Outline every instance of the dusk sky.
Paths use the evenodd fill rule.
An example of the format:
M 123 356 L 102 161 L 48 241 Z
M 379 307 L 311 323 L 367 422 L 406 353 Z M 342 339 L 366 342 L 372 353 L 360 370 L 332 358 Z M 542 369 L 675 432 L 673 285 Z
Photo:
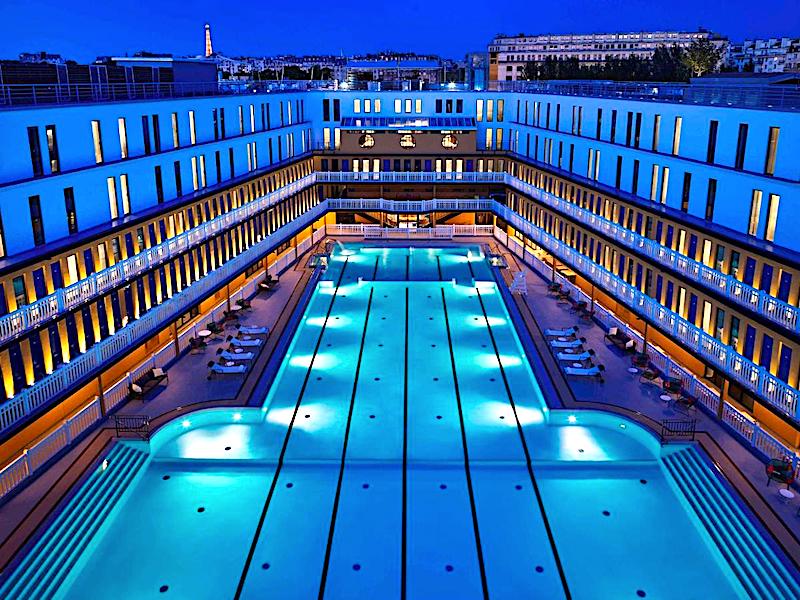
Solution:
M 396 2 L 340 0 L 336 2 L 302 1 L 224 2 L 213 1 L 140 0 L 126 3 L 93 0 L 41 1 L 3 0 L 0 24 L 0 58 L 16 58 L 20 52 L 44 50 L 86 63 L 99 55 L 132 53 L 142 49 L 179 55 L 201 54 L 203 47 L 203 24 L 211 23 L 215 50 L 228 55 L 315 54 L 362 53 L 388 49 L 435 53 L 451 57 L 462 57 L 468 51 L 481 50 L 496 33 L 552 33 L 665 29 L 695 30 L 699 25 L 738 40 L 753 36 L 800 35 L 800 0 L 768 0 L 756 3 L 751 0 L 610 0 L 559 0 L 543 3 L 530 0 L 431 2 L 416 0 Z

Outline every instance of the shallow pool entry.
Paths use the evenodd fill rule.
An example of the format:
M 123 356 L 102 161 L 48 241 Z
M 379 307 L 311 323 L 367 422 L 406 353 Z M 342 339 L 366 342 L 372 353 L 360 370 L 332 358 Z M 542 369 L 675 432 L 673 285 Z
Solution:
M 162 428 L 150 442 L 149 462 L 135 471 L 125 467 L 134 456 L 112 453 L 106 470 L 92 478 L 48 534 L 4 584 L 2 597 L 113 598 L 182 598 L 369 599 L 668 598 L 729 599 L 753 595 L 705 523 L 691 483 L 675 477 L 702 466 L 680 454 L 665 467 L 659 443 L 638 425 L 599 413 L 549 411 L 488 264 L 479 247 L 385 248 L 348 244 L 333 253 L 261 409 L 216 409 L 193 413 Z M 79 522 L 78 537 L 65 535 Z M 726 499 L 709 486 L 719 504 Z

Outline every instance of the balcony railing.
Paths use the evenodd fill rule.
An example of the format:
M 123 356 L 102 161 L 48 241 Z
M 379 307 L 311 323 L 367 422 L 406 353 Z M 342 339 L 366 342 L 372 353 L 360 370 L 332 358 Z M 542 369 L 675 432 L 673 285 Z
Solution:
M 437 199 L 417 201 L 406 201 L 386 199 L 338 199 L 328 198 L 327 202 L 330 210 L 353 210 L 376 211 L 411 213 L 423 213 L 435 211 L 492 211 L 495 203 L 492 199 Z
M 57 368 L 50 374 L 21 391 L 17 395 L 0 405 L 0 432 L 7 430 L 72 387 L 99 368 L 117 359 L 141 343 L 216 289 L 227 279 L 232 277 L 275 247 L 279 241 L 296 234 L 327 212 L 327 204 L 323 201 L 290 223 L 285 225 L 195 282 L 102 341 L 92 346 L 83 353 Z
M 574 268 L 607 293 L 630 308 L 634 312 L 655 324 L 685 349 L 724 372 L 748 389 L 764 399 L 781 412 L 794 419 L 798 419 L 798 391 L 779 379 L 764 368 L 752 362 L 704 331 L 665 307 L 653 298 L 648 296 L 579 252 L 534 225 L 507 207 L 498 203 L 496 213 L 535 243 Z
M 394 172 L 390 171 L 360 172 L 330 171 L 321 171 L 316 173 L 317 183 L 345 183 L 354 182 L 367 183 L 371 182 L 392 183 L 450 183 L 454 182 L 467 183 L 505 183 L 505 172 Z
M 20 335 L 29 329 L 43 325 L 49 320 L 72 309 L 181 254 L 212 236 L 233 226 L 314 184 L 315 178 L 312 173 L 276 191 L 246 203 L 230 211 L 160 243 L 85 278 L 8 314 L 0 317 L 0 345 Z
M 729 275 L 724 274 L 698 261 L 692 259 L 651 239 L 634 232 L 573 203 L 546 192 L 509 174 L 505 180 L 509 186 L 564 214 L 649 258 L 658 263 L 674 270 L 682 275 L 707 287 L 711 290 L 783 327 L 795 332 L 800 332 L 800 309 L 774 297 L 765 291 L 754 288 Z

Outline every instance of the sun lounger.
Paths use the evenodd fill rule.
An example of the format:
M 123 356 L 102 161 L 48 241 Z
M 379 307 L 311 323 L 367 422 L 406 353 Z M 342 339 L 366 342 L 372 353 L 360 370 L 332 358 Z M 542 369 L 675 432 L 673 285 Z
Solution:
M 253 339 L 245 340 L 237 338 L 230 338 L 229 340 L 232 346 L 237 347 L 256 347 L 260 346 L 263 340 L 259 339 Z
M 227 366 L 211 362 L 208 364 L 209 368 L 209 374 L 207 379 L 211 379 L 212 376 L 216 374 L 242 374 L 246 372 L 247 368 L 245 365 L 241 365 Z
M 594 350 L 590 350 L 580 353 L 575 353 L 559 352 L 557 355 L 558 360 L 565 361 L 570 361 L 579 362 L 584 360 L 591 359 L 595 354 Z
M 242 352 L 238 353 L 232 352 L 226 350 L 220 349 L 217 352 L 221 359 L 229 361 L 248 361 L 254 359 L 254 354 L 251 352 Z
M 255 327 L 243 325 L 239 325 L 238 328 L 240 333 L 247 335 L 266 335 L 269 331 L 267 327 Z
M 544 335 L 552 337 L 564 337 L 574 335 L 579 329 L 575 326 L 567 328 L 559 329 L 544 329 Z
M 599 378 L 602 383 L 603 380 L 602 373 L 605 369 L 603 365 L 597 365 L 587 368 L 569 367 L 565 367 L 564 370 L 567 375 L 576 376 L 595 377 Z
M 558 349 L 571 348 L 577 348 L 581 346 L 586 340 L 586 338 L 576 338 L 578 339 L 563 341 L 555 340 L 551 340 L 550 343 L 551 347 Z

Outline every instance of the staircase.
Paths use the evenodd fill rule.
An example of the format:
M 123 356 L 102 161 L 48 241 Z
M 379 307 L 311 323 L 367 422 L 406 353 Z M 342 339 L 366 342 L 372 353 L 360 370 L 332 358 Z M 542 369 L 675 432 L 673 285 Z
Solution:
M 132 480 L 140 470 L 148 456 L 145 452 L 125 443 L 117 443 L 100 466 L 80 488 L 75 496 L 71 498 L 33 547 L 28 550 L 20 563 L 0 583 L 0 598 L 29 599 L 52 598 L 100 527 L 110 514 Z
M 684 448 L 664 454 L 663 462 L 706 530 L 751 598 L 768 600 L 800 598 L 800 580 L 797 573 L 790 570 L 756 528 L 750 518 L 694 448 Z

